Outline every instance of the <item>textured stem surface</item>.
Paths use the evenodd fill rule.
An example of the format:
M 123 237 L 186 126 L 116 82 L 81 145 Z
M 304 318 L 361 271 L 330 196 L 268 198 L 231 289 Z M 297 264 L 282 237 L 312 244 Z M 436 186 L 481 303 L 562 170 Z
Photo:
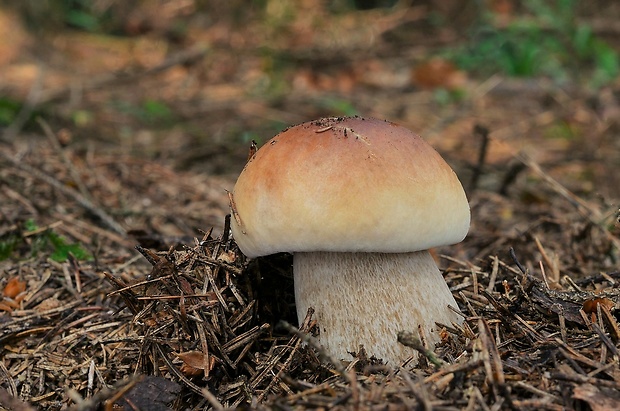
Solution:
M 328 352 L 336 358 L 347 360 L 353 359 L 347 352 L 357 352 L 361 343 L 369 356 L 373 355 L 386 361 L 391 365 L 396 365 L 410 356 L 416 356 L 414 350 L 397 343 L 397 333 L 402 330 L 417 332 L 419 324 L 423 328 L 425 336 L 431 345 L 439 341 L 437 322 L 447 324 L 463 322 L 460 317 L 448 309 L 448 305 L 458 307 L 432 257 L 426 250 L 418 252 L 393 254 L 385 253 L 341 253 L 319 252 L 294 254 L 294 277 L 297 312 L 301 323 L 309 307 L 313 307 L 320 327 L 320 341 Z

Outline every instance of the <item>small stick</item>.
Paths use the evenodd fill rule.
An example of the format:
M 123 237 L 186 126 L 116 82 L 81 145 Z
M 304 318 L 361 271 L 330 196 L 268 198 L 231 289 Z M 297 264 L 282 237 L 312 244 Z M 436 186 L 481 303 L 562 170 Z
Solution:
M 507 196 L 509 187 L 513 184 L 521 172 L 527 169 L 527 167 L 523 162 L 518 162 L 510 167 L 510 168 L 506 173 L 503 179 L 498 191 L 500 195 Z
M 201 393 L 203 397 L 207 400 L 213 409 L 217 411 L 222 411 L 225 409 L 223 405 L 219 402 L 215 395 L 205 387 L 201 389 Z
M 558 311 L 558 316 L 560 328 L 560 332 L 561 338 L 564 343 L 567 343 L 567 331 L 565 322 L 565 318 L 562 305 L 558 303 L 555 303 L 557 304 L 553 304 L 557 307 Z
M 3 152 L 0 152 L 0 157 L 9 162 L 15 167 L 31 175 L 35 178 L 46 183 L 71 198 L 84 208 L 101 219 L 104 224 L 110 229 L 123 236 L 127 235 L 126 230 L 102 209 L 98 207 L 85 197 L 79 193 L 71 189 L 56 179 L 34 167 L 18 161 Z
M 551 270 L 551 281 L 555 283 L 559 283 L 560 278 L 560 274 L 558 266 L 553 262 L 547 253 L 545 249 L 537 236 L 534 237 L 536 245 L 544 260 Z
M 231 214 L 226 214 L 225 218 L 224 219 L 224 225 L 223 230 L 221 236 L 221 243 L 226 244 L 227 244 L 226 250 L 227 249 L 228 251 L 228 244 L 230 237 L 230 232 Z M 204 238 L 203 242 L 209 237 L 205 235 L 205 240 Z
M 606 347 L 611 351 L 614 356 L 619 357 L 620 357 L 620 352 L 608 336 L 607 336 L 599 325 L 593 322 L 592 327 L 594 330 L 599 336 L 599 337 L 604 345 Z M 600 361 L 603 365 L 606 362 L 602 360 Z M 601 306 L 599 303 L 599 307 Z
M 516 411 L 517 407 L 513 403 L 511 394 L 506 385 L 505 376 L 503 369 L 503 365 L 499 351 L 495 342 L 491 336 L 491 332 L 487 322 L 482 319 L 479 319 L 478 324 L 479 333 L 483 348 L 484 355 L 483 360 L 486 373 L 491 383 L 497 390 L 497 394 L 502 396 L 510 409 Z
M 44 133 L 60 156 L 62 161 L 68 169 L 69 172 L 80 193 L 91 202 L 94 202 L 92 197 L 81 177 L 71 161 L 66 154 L 58 138 L 46 121 L 40 117 L 36 117 L 36 121 L 42 129 Z
M 438 368 L 445 364 L 445 362 L 436 356 L 434 352 L 428 349 L 423 345 L 421 341 L 413 332 L 409 331 L 398 331 L 397 338 L 398 342 L 408 347 L 413 348 L 429 360 L 433 364 Z
M 478 313 L 475 310 L 471 304 L 471 303 L 464 293 L 461 291 L 459 291 L 459 295 L 466 305 L 470 314 L 470 316 L 475 317 L 479 317 Z
M 94 384 L 95 368 L 95 364 L 94 360 L 91 359 L 88 372 L 87 383 L 87 389 L 86 398 L 91 398 L 93 393 Z
M 523 266 L 517 258 L 515 251 L 513 247 L 510 247 L 510 248 L 509 252 L 511 257 L 519 269 L 523 274 L 526 274 L 527 272 L 526 268 Z
M 314 133 L 323 133 L 333 128 L 333 124 L 332 126 L 328 126 L 314 131 L 316 132 Z
M 541 272 L 542 278 L 546 287 L 547 291 L 548 290 L 550 289 L 549 285 L 545 271 L 542 261 L 539 261 L 539 265 Z
M 308 333 L 303 332 L 298 329 L 287 322 L 282 320 L 278 323 L 278 327 L 282 327 L 287 331 L 295 335 L 303 342 L 316 349 L 320 357 L 326 360 L 333 365 L 337 372 L 347 381 L 352 384 L 350 377 L 342 363 L 329 354 L 323 347 L 317 338 Z
M 16 385 L 14 380 L 11 374 L 4 364 L 4 361 L 0 361 L 0 371 L 4 374 L 4 378 L 3 379 L 8 382 L 8 388 L 7 390 L 12 397 L 18 398 L 19 396 L 19 392 Z
M 243 229 L 243 225 L 240 217 L 238 212 L 237 211 L 236 205 L 232 192 L 228 191 L 227 193 L 229 198 L 229 202 L 231 210 L 231 212 L 238 226 L 242 228 L 242 231 L 245 235 L 245 231 Z
M 599 228 L 609 241 L 613 243 L 616 249 L 620 250 L 620 239 L 614 235 L 611 231 L 607 230 L 601 218 L 602 218 L 601 211 L 579 197 L 566 188 L 544 171 L 542 169 L 538 163 L 537 163 L 524 153 L 520 152 L 514 156 L 525 164 L 543 179 L 552 189 L 563 197 L 576 208 L 581 215 Z
M 490 276 L 489 283 L 486 289 L 488 293 L 492 293 L 494 289 L 499 269 L 499 261 L 497 256 L 493 256 L 495 257 L 492 257 L 493 261 L 492 271 Z
M 478 296 L 479 292 L 478 281 L 476 273 L 474 269 L 471 269 L 472 283 L 473 292 L 474 296 Z
M 471 193 L 477 189 L 479 179 L 482 173 L 484 165 L 488 151 L 489 135 L 489 129 L 479 124 L 474 125 L 474 133 L 481 138 L 481 143 L 478 154 L 478 158 L 476 166 L 474 168 L 472 176 L 470 181 L 469 190 L 467 190 Z
M 428 391 L 423 383 L 414 384 L 410 376 L 406 373 L 402 373 L 403 378 L 410 390 L 410 391 L 420 404 L 423 411 L 432 411 L 433 407 L 430 400 Z
M 599 304 L 604 318 L 605 319 L 609 329 L 609 333 L 612 340 L 617 343 L 620 339 L 620 329 L 617 322 L 615 318 L 611 313 L 608 307 L 603 304 Z

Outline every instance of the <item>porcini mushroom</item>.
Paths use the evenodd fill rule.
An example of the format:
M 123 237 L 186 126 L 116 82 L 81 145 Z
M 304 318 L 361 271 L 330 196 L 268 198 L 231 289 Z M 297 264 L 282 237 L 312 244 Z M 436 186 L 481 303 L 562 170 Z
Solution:
M 448 325 L 462 320 L 448 306 L 458 307 L 428 248 L 460 242 L 469 230 L 470 212 L 466 195 L 454 171 L 428 143 L 407 129 L 394 123 L 371 118 L 345 117 L 321 119 L 291 127 L 271 139 L 251 157 L 236 182 L 231 197 L 231 207 L 234 218 L 230 228 L 241 251 L 250 258 L 281 252 L 293 253 L 294 286 L 298 319 L 302 322 L 309 307 L 313 307 L 320 331 L 319 340 L 329 354 L 339 359 L 347 359 L 363 345 L 367 353 L 395 365 L 417 353 L 397 342 L 397 333 L 402 330 L 416 331 L 421 327 L 428 342 L 433 344 L 440 340 L 437 322 Z

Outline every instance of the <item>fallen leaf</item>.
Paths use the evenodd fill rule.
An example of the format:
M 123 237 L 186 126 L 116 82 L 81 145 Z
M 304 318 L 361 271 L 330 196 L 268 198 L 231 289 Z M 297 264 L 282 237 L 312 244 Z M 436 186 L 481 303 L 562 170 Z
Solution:
M 615 391 L 602 388 L 600 389 L 591 384 L 584 384 L 574 388 L 573 395 L 574 398 L 582 400 L 588 403 L 592 411 L 612 411 L 620 409 L 620 395 Z
M 35 310 L 42 312 L 57 308 L 61 306 L 62 302 L 56 298 L 55 297 L 51 297 L 44 300 L 35 307 Z
M 615 307 L 614 302 L 607 298 L 596 298 L 587 300 L 583 304 L 583 311 L 588 314 L 597 312 L 597 307 L 599 304 L 604 306 L 611 310 Z
M 14 277 L 9 280 L 4 288 L 3 293 L 4 296 L 13 299 L 26 290 L 26 282 L 22 281 L 17 277 Z
M 204 373 L 205 367 L 205 353 L 198 351 L 188 351 L 177 355 L 183 362 L 180 368 L 184 375 L 189 376 L 196 376 Z
M 459 70 L 452 62 L 439 58 L 434 58 L 426 62 L 419 64 L 413 69 L 412 76 L 413 83 L 419 87 L 426 89 L 444 88 L 450 90 L 454 90 L 463 87 L 466 81 L 466 76 L 464 72 Z
M 179 384 L 162 377 L 154 376 L 145 376 L 142 380 L 137 383 L 128 393 L 115 403 L 115 406 L 120 407 L 114 409 L 129 410 L 169 411 L 173 409 L 167 405 L 174 401 L 181 389 Z
M 236 258 L 236 253 L 233 251 L 223 251 L 217 258 L 217 259 L 226 263 L 230 263 L 231 264 L 235 262 Z

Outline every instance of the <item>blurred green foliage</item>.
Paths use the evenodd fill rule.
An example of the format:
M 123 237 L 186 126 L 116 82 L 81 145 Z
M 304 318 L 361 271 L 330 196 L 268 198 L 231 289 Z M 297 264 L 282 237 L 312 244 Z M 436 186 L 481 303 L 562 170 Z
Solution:
M 360 115 L 359 111 L 357 110 L 352 102 L 347 99 L 340 98 L 334 97 L 326 97 L 319 102 L 322 107 L 327 109 L 335 115 L 349 116 Z
M 612 81 L 620 72 L 617 52 L 602 40 L 596 37 L 591 28 L 584 24 L 578 23 L 576 18 L 577 0 L 526 0 L 523 4 L 526 12 L 522 15 L 515 17 L 512 22 L 502 29 L 492 25 L 490 12 L 483 13 L 479 22 L 474 25 L 469 44 L 452 52 L 451 58 L 461 68 L 469 72 L 487 75 L 499 72 L 510 76 L 529 77 L 544 75 L 560 82 L 576 79 L 583 80 L 589 86 L 596 88 Z
M 438 88 L 433 91 L 433 101 L 441 106 L 447 106 L 455 103 L 459 103 L 466 99 L 467 96 L 466 91 L 460 88 L 452 89 Z
M 101 28 L 101 21 L 105 19 L 105 13 L 98 15 L 92 8 L 92 1 L 86 0 L 64 0 L 62 3 L 64 15 L 64 21 L 67 25 L 91 32 L 99 31 Z
M 25 242 L 25 237 L 21 234 L 14 231 L 8 233 L 0 238 L 0 261 L 14 257 L 22 246 L 27 245 L 28 253 L 32 256 L 36 256 L 41 253 L 50 252 L 50 258 L 55 261 L 60 262 L 66 261 L 70 255 L 79 260 L 91 260 L 92 256 L 84 247 L 76 243 L 71 243 L 53 230 L 45 230 L 28 236 L 29 241 Z M 33 219 L 29 219 L 24 222 L 21 228 L 22 233 L 31 233 L 36 232 L 39 228 Z
M 18 246 L 21 240 L 19 236 L 14 233 L 8 233 L 1 237 L 0 238 L 0 261 L 6 260 L 13 255 L 14 251 Z
M 36 125 L 35 118 L 41 114 L 42 109 L 38 108 L 34 109 L 28 108 L 24 110 L 24 104 L 12 98 L 5 96 L 0 96 L 0 127 L 7 127 L 11 125 L 16 121 L 23 122 L 23 128 L 28 129 Z
M 551 139 L 557 139 L 570 141 L 582 138 L 582 133 L 580 129 L 574 125 L 562 120 L 559 120 L 548 126 L 543 129 L 543 134 L 544 138 Z
M 18 114 L 21 108 L 21 103 L 5 97 L 0 98 L 0 126 L 7 126 L 11 124 L 14 120 Z
M 110 12 L 111 6 L 119 2 L 114 0 L 106 2 L 87 0 L 3 0 L 1 4 L 16 8 L 30 29 L 34 31 L 53 29 L 64 26 L 92 32 L 108 31 L 114 23 L 113 18 Z
M 171 126 L 175 124 L 176 120 L 173 110 L 164 102 L 151 99 L 147 99 L 139 105 L 136 105 L 128 101 L 116 101 L 111 104 L 117 110 L 123 113 L 131 116 L 145 124 L 163 126 Z

